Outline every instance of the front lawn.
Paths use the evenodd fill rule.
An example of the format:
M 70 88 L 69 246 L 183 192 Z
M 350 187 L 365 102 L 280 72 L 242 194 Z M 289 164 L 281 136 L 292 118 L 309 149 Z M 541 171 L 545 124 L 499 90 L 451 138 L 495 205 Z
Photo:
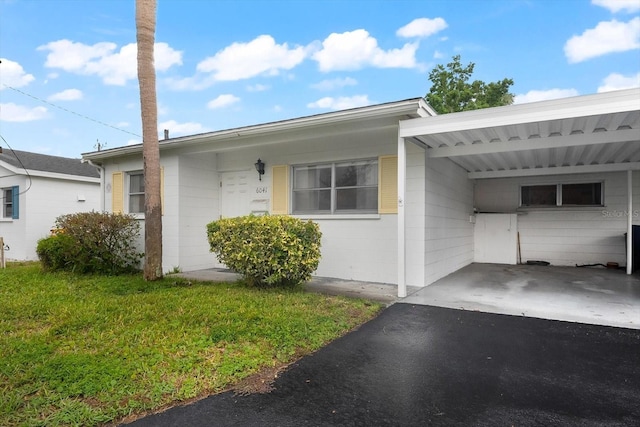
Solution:
M 220 391 L 256 372 L 284 365 L 298 357 L 311 352 L 375 316 L 380 309 L 379 304 L 297 291 L 251 289 L 239 284 L 193 283 L 171 276 L 154 283 L 144 282 L 141 276 L 102 277 L 42 272 L 38 263 L 11 264 L 0 270 L 0 426 L 27 425 L 92 425 L 120 420 L 174 403 Z

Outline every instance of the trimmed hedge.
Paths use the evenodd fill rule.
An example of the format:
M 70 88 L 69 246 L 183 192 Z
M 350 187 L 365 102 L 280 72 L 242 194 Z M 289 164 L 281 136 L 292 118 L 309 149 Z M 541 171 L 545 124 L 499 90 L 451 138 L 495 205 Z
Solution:
M 36 251 L 43 267 L 48 270 L 66 270 L 81 273 L 120 274 L 133 272 L 138 270 L 140 261 L 145 254 L 138 252 L 135 246 L 135 241 L 140 232 L 140 225 L 134 216 L 99 212 L 86 212 L 59 216 L 56 220 L 54 229 L 51 236 L 39 240 Z
M 221 219 L 207 224 L 207 233 L 211 252 L 216 253 L 218 260 L 234 271 L 242 275 L 245 281 L 252 286 L 280 286 L 293 287 L 308 281 L 319 265 L 321 233 L 316 223 L 287 216 L 250 216 Z

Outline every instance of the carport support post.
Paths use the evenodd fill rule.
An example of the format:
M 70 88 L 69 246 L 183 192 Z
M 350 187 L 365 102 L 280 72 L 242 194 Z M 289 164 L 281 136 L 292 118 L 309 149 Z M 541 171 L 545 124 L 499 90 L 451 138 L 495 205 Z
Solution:
M 398 278 L 398 297 L 403 298 L 407 296 L 406 287 L 406 270 L 405 247 L 405 200 L 406 178 L 406 147 L 404 138 L 399 137 L 398 141 L 397 176 L 398 180 L 397 184 L 398 208 L 397 218 L 398 228 L 398 260 L 397 264 Z
M 633 226 L 632 228 L 633 220 L 633 174 L 632 170 L 627 170 L 628 190 L 628 196 L 627 235 L 627 239 L 626 243 L 627 247 L 627 256 L 626 265 L 627 263 L 626 271 L 628 275 L 632 274 L 633 262 L 633 256 L 632 237 Z

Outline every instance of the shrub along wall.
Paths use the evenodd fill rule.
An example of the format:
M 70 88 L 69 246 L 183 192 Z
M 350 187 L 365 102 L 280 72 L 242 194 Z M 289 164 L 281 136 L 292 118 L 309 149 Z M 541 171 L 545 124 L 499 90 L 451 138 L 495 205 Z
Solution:
M 207 233 L 211 251 L 217 254 L 217 259 L 229 268 L 242 275 L 248 284 L 256 286 L 297 286 L 309 280 L 319 265 L 321 233 L 316 223 L 287 216 L 249 216 L 221 219 L 207 224 Z

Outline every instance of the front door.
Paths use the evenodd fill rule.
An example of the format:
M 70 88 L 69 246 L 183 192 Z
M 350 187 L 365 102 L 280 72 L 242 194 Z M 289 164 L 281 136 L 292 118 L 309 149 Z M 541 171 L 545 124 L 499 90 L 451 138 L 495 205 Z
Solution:
M 250 185 L 251 171 L 239 171 L 237 172 L 224 172 L 220 174 L 220 178 L 221 182 L 220 187 L 221 192 L 220 201 L 220 210 L 221 218 L 226 218 L 246 215 L 250 213 Z

